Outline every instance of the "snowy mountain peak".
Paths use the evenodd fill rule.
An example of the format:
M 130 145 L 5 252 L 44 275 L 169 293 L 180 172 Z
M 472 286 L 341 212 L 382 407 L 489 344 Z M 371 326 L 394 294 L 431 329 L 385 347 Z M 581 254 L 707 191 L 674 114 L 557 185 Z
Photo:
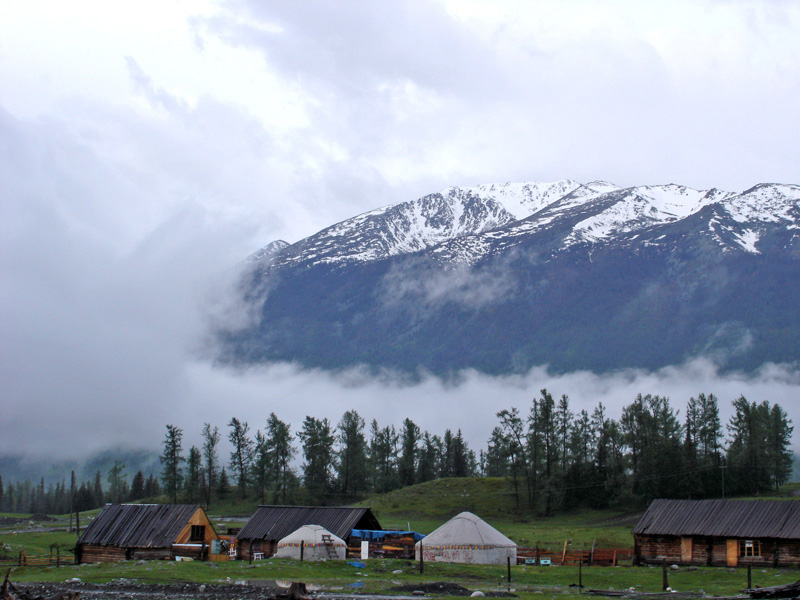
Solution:
M 268 260 L 279 253 L 291 244 L 283 240 L 275 240 L 266 245 L 246 258 L 244 262 L 258 262 Z
M 699 190 L 676 184 L 650 185 L 622 188 L 605 181 L 595 181 L 585 184 L 565 179 L 552 182 L 495 183 L 470 187 L 449 187 L 438 193 L 373 210 L 336 224 L 291 246 L 276 242 L 253 255 L 252 260 L 265 261 L 266 265 L 284 266 L 365 262 L 430 250 L 438 261 L 472 264 L 521 243 L 533 236 L 548 234 L 548 246 L 553 251 L 566 249 L 579 244 L 607 244 L 623 238 L 630 244 L 639 239 L 651 246 L 663 243 L 663 232 L 649 233 L 657 228 L 679 223 L 695 215 L 708 220 L 704 228 L 719 245 L 730 250 L 756 251 L 764 223 L 783 223 L 790 228 L 800 228 L 800 185 L 760 184 L 740 194 L 713 189 Z

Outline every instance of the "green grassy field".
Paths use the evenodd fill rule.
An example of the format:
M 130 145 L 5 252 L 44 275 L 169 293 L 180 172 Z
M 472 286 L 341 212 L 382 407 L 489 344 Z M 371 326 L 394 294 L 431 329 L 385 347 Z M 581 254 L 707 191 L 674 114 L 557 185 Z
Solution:
M 410 561 L 370 559 L 363 569 L 335 561 L 312 563 L 280 559 L 269 559 L 251 564 L 241 561 L 217 563 L 154 561 L 141 564 L 132 561 L 99 565 L 72 565 L 60 567 L 4 566 L 12 569 L 10 577 L 15 582 L 58 582 L 76 578 L 88 583 L 103 583 L 118 580 L 130 580 L 142 583 L 214 583 L 279 581 L 302 581 L 331 593 L 400 593 L 393 588 L 439 581 L 459 584 L 469 589 L 486 591 L 514 589 L 521 598 L 578 596 L 579 576 L 585 588 L 622 590 L 632 588 L 642 592 L 662 592 L 662 569 L 649 567 L 589 567 L 559 566 L 548 567 L 512 566 L 510 583 L 506 566 L 455 565 L 440 563 L 426 563 L 424 573 L 420 574 L 418 564 Z M 365 500 L 361 505 L 370 506 L 384 527 L 416 530 L 428 534 L 450 517 L 464 510 L 474 512 L 522 546 L 561 551 L 566 541 L 570 540 L 570 550 L 589 549 L 593 543 L 599 548 L 630 548 L 633 542 L 630 531 L 639 514 L 584 510 L 545 518 L 532 515 L 517 515 L 506 481 L 487 478 L 471 479 L 446 479 L 419 485 Z M 23 549 L 29 556 L 48 556 L 58 546 L 61 556 L 69 556 L 77 535 L 64 531 L 69 520 L 62 515 L 57 521 L 44 523 L 39 532 L 25 522 L 0 528 L 0 554 L 15 560 Z M 747 585 L 747 569 L 702 567 L 667 571 L 669 585 L 679 592 L 690 592 L 721 596 L 734 596 Z M 218 528 L 243 524 L 251 511 L 250 504 L 232 501 L 228 504 L 212 506 L 209 514 Z M 792 583 L 800 578 L 798 569 L 753 569 L 752 584 L 761 587 Z M 90 515 L 82 513 L 81 522 L 84 527 Z M 30 515 L 7 515 L 26 518 Z
M 169 583 L 188 582 L 209 584 L 234 582 L 301 581 L 328 592 L 347 591 L 370 594 L 395 593 L 398 586 L 420 586 L 425 583 L 440 581 L 459 584 L 468 589 L 487 591 L 512 589 L 521 597 L 536 597 L 541 594 L 559 595 L 579 595 L 577 585 L 581 580 L 585 588 L 622 590 L 632 588 L 640 592 L 657 593 L 662 591 L 662 569 L 643 567 L 585 567 L 579 572 L 577 567 L 548 567 L 516 566 L 511 568 L 511 580 L 509 584 L 506 566 L 483 566 L 426 563 L 424 573 L 420 574 L 418 564 L 408 561 L 383 559 L 366 561 L 366 567 L 354 567 L 338 561 L 313 563 L 282 559 L 270 559 L 250 564 L 244 562 L 216 563 L 154 561 L 139 565 L 134 562 L 60 567 L 17 567 L 11 571 L 11 580 L 17 582 L 60 582 L 75 578 L 88 583 L 100 583 L 123 580 L 141 583 Z M 699 568 L 668 571 L 668 584 L 677 591 L 724 596 L 735 595 L 746 586 L 746 569 Z M 753 585 L 767 586 L 791 583 L 798 579 L 796 569 L 765 569 L 753 571 Z

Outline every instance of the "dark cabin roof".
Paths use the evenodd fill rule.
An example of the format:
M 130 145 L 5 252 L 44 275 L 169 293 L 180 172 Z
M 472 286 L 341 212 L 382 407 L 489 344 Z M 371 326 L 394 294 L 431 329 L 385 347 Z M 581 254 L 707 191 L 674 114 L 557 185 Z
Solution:
M 646 535 L 671 535 L 682 536 L 699 535 L 717 537 L 795 539 L 800 539 L 800 501 L 760 500 L 668 500 L 660 499 L 652 502 L 633 530 L 633 534 Z
M 237 539 L 279 540 L 305 525 L 320 525 L 342 539 L 349 537 L 353 529 L 383 529 L 369 508 L 355 508 L 342 506 L 332 507 L 288 506 L 279 506 L 261 505 L 237 535 Z
M 199 509 L 198 505 L 154 505 L 108 504 L 87 527 L 79 539 L 77 544 L 111 546 L 127 548 L 161 548 L 170 547 L 194 514 Z

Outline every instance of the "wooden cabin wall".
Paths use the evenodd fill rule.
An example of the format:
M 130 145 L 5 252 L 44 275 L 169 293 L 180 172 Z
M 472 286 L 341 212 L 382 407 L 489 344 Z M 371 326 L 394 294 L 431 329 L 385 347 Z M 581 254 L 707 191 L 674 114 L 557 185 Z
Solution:
M 79 550 L 79 559 L 81 563 L 119 562 L 126 560 L 126 551 L 122 548 L 107 546 L 80 545 Z
M 133 560 L 168 560 L 172 558 L 172 554 L 170 548 L 131 548 L 129 554 L 129 558 Z
M 775 557 L 776 562 L 775 566 L 795 566 L 800 565 L 800 540 L 781 540 L 776 544 Z
M 760 539 L 761 556 L 737 556 L 737 566 L 742 567 L 750 566 L 759 567 L 800 566 L 800 540 L 784 540 Z M 665 562 L 671 564 L 690 564 L 682 560 L 681 551 L 681 536 L 648 536 L 636 535 L 635 540 L 635 554 L 638 564 L 660 564 Z M 702 566 L 728 566 L 727 557 L 727 538 L 715 538 L 696 536 L 692 538 L 691 564 Z
M 674 536 L 647 536 L 635 535 L 635 545 L 637 562 L 644 563 L 660 563 L 664 562 L 675 563 L 679 563 L 681 559 L 681 538 Z
M 268 558 L 274 555 L 277 549 L 277 541 L 273 540 L 238 540 L 237 551 L 237 560 L 251 560 L 252 554 L 256 552 L 260 552 L 264 554 L 264 558 Z
M 204 536 L 204 543 L 209 547 L 212 541 L 219 538 L 213 526 L 202 508 L 198 508 L 196 512 L 192 516 L 182 529 L 174 541 L 177 544 L 184 544 L 189 542 L 192 525 L 201 525 L 205 527 Z

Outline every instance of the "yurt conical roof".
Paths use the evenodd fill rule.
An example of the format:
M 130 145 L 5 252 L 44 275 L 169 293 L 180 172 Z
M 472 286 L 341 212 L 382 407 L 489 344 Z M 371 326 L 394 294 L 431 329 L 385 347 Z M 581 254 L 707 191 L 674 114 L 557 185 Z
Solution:
M 479 517 L 469 512 L 462 512 L 449 520 L 424 538 L 421 543 L 427 548 L 453 546 L 482 548 L 491 547 L 516 547 L 515 543 Z

